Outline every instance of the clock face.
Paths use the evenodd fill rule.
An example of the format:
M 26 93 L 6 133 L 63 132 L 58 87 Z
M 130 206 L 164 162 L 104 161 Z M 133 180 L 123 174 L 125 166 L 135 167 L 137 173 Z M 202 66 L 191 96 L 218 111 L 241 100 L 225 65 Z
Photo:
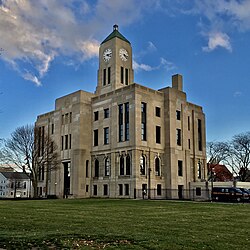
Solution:
M 121 59 L 121 60 L 126 61 L 127 61 L 128 57 L 128 52 L 123 48 L 122 47 L 119 51 L 119 55 Z
M 107 62 L 111 59 L 112 55 L 112 50 L 110 49 L 106 49 L 103 54 L 103 58 L 105 62 Z

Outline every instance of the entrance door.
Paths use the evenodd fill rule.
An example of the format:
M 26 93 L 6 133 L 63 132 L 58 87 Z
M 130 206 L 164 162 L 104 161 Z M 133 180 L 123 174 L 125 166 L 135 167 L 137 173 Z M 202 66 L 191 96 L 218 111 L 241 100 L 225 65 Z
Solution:
M 70 162 L 65 162 L 63 163 L 64 169 L 64 198 L 68 198 L 68 196 L 70 193 Z
M 178 197 L 179 199 L 183 199 L 183 185 L 178 185 Z

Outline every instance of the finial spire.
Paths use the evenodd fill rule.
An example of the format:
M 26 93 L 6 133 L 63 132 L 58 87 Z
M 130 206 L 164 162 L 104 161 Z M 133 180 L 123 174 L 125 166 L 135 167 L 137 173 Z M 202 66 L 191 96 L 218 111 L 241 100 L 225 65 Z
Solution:
M 113 26 L 113 30 L 118 30 L 118 25 L 116 24 L 114 25 Z

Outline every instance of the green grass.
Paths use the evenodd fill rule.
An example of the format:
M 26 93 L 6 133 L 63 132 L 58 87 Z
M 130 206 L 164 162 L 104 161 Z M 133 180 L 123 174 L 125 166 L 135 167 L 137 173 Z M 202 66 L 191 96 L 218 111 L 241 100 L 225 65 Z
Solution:
M 78 200 L 60 200 L 0 201 L 0 248 L 15 249 L 28 249 L 34 247 L 41 249 L 149 249 L 234 249 L 250 249 L 250 204 L 229 204 L 165 201 L 131 200 L 80 199 Z

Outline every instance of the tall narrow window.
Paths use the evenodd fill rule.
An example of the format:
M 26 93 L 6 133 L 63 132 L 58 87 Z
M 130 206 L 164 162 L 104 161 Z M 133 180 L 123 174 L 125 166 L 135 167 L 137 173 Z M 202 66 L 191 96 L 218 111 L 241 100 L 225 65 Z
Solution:
M 178 176 L 183 176 L 183 162 L 180 160 L 178 160 Z
M 107 128 L 104 128 L 104 143 L 105 145 L 109 144 L 109 127 L 105 127 Z
M 106 84 L 106 69 L 103 69 L 103 86 L 107 85 Z
M 160 126 L 156 126 L 156 143 L 160 144 L 161 142 L 161 127 Z
M 121 79 L 120 80 L 123 85 L 124 81 L 124 69 L 122 66 L 121 69 L 120 75 Z
M 123 194 L 123 185 L 121 184 L 118 185 L 119 189 L 119 195 L 122 196 Z
M 125 103 L 124 106 L 125 104 L 125 141 L 128 141 L 129 139 L 129 103 Z
M 108 67 L 108 82 L 106 83 L 110 84 L 111 82 L 111 69 L 112 68 Z
M 128 196 L 129 194 L 129 184 L 125 184 L 124 186 L 125 190 L 125 195 Z
M 177 145 L 180 146 L 181 146 L 181 129 L 176 129 L 176 135 L 177 139 L 176 137 L 177 141 Z
M 125 72 L 125 84 L 128 85 L 129 73 L 128 69 L 126 67 Z
M 94 146 L 98 146 L 98 129 L 97 129 L 95 130 L 94 131 Z
M 61 150 L 65 149 L 64 148 L 64 136 L 61 136 Z
M 130 175 L 130 171 L 131 167 L 130 165 L 131 165 L 130 157 L 129 153 L 126 157 L 126 175 Z
M 160 196 L 161 194 L 161 184 L 157 184 L 157 195 Z
M 122 155 L 120 158 L 120 175 L 123 176 L 124 174 L 124 158 Z
M 123 104 L 120 104 L 118 107 L 118 112 L 119 112 L 118 116 L 118 120 L 119 128 L 118 127 L 119 132 L 118 130 L 119 136 L 119 142 L 123 141 Z
M 54 124 L 51 124 L 51 134 L 54 134 Z
M 146 132 L 147 134 L 146 127 L 146 110 L 147 106 L 146 103 L 142 102 L 141 105 L 141 139 L 144 141 L 146 141 Z
M 103 195 L 106 196 L 108 195 L 108 186 L 109 185 L 105 184 L 103 186 Z
M 177 120 L 181 120 L 181 111 L 180 110 L 176 110 L 176 118 Z
M 140 159 L 140 174 L 142 175 L 146 175 L 146 161 L 145 156 L 141 156 Z
M 201 119 L 198 119 L 198 147 L 199 151 L 202 151 L 202 123 Z
M 69 149 L 71 149 L 72 139 L 72 137 L 70 133 L 69 135 Z
M 157 117 L 161 117 L 161 111 L 160 107 L 155 107 L 155 114 Z
M 197 175 L 198 179 L 201 179 L 201 162 L 199 161 L 197 165 Z
M 107 158 L 105 160 L 105 176 L 109 176 L 110 174 L 110 160 L 111 159 Z
M 188 116 L 188 131 L 190 131 L 190 116 Z
M 96 159 L 94 163 L 94 167 L 95 167 L 94 171 L 95 175 L 94 177 L 99 177 L 99 161 Z
M 97 121 L 99 118 L 99 113 L 100 112 L 96 111 L 94 113 L 94 121 Z
M 68 149 L 68 135 L 65 135 L 65 149 Z
M 109 108 L 105 108 L 107 109 L 104 109 L 104 116 L 105 120 L 107 118 L 109 118 Z
M 159 157 L 156 157 L 155 160 L 155 174 L 156 176 L 160 176 L 160 161 Z
M 86 160 L 86 178 L 90 177 L 89 176 L 89 160 Z
M 95 195 L 96 197 L 97 193 L 97 185 L 93 185 L 93 195 Z

